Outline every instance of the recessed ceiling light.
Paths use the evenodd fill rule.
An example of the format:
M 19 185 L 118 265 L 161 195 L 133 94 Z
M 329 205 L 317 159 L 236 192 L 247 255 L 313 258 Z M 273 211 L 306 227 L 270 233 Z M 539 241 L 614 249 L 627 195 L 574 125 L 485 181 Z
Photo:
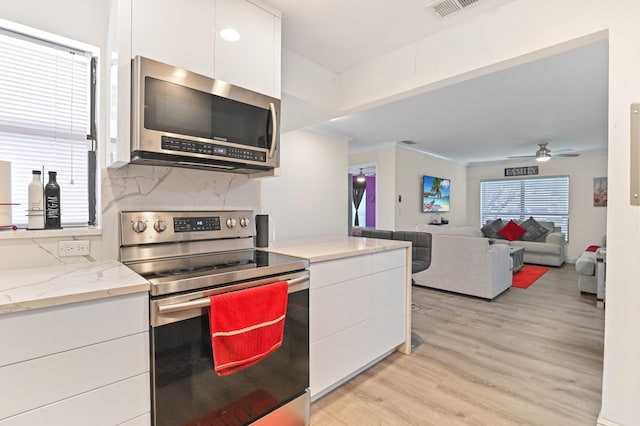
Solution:
M 220 34 L 221 38 L 227 41 L 234 42 L 239 40 L 240 38 L 240 33 L 236 30 L 232 28 L 226 28 L 222 30 L 221 29 Z

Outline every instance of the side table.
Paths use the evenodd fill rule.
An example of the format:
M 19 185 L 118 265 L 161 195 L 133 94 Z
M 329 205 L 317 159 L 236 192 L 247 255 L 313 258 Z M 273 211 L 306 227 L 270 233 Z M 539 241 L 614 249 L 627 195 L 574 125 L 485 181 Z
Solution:
M 523 269 L 524 265 L 524 247 L 519 247 L 509 246 L 509 251 L 512 261 L 512 273 L 516 273 Z

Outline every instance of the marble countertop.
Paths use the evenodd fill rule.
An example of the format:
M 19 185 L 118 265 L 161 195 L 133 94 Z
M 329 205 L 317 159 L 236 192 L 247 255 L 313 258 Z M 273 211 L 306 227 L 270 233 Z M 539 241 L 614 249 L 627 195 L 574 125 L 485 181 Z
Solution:
M 25 269 L 4 270 L 0 276 L 0 314 L 47 307 L 134 293 L 149 291 L 149 282 L 119 262 L 115 261 L 105 261 Z
M 311 263 L 332 260 L 349 257 L 410 247 L 411 243 L 404 241 L 389 240 L 341 236 L 334 236 L 332 237 L 322 237 L 294 240 L 276 241 L 270 243 L 269 247 L 259 248 L 262 250 L 308 259 Z

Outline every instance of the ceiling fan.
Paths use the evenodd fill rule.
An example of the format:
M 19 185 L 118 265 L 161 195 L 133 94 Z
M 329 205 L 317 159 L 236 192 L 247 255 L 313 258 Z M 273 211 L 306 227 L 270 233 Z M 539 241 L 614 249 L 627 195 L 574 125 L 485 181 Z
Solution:
M 534 155 L 514 156 L 506 157 L 509 158 L 534 158 L 538 161 L 542 162 L 550 160 L 553 157 L 576 157 L 580 155 L 579 153 L 567 152 L 565 151 L 574 151 L 570 149 L 560 150 L 553 154 L 550 149 L 547 148 L 548 143 L 539 143 L 539 148 Z

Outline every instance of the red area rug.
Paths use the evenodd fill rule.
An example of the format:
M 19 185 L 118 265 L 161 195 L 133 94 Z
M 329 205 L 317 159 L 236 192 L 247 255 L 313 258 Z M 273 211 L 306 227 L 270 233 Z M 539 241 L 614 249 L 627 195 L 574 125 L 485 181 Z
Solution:
M 549 270 L 549 268 L 529 265 L 525 265 L 522 270 L 514 274 L 512 280 L 512 287 L 523 288 L 527 288 L 543 275 Z

